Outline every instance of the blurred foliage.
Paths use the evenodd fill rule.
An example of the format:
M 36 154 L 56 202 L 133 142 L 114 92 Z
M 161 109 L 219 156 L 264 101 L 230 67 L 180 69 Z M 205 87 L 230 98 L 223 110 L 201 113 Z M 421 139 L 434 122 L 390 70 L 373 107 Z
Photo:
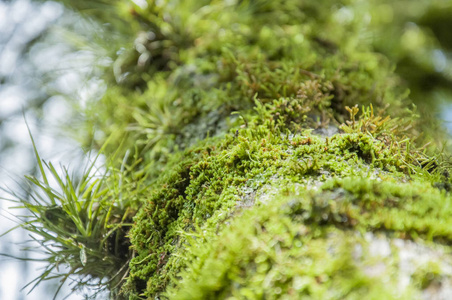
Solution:
M 53 10 L 56 16 L 49 16 L 46 12 L 52 5 L 45 5 L 39 6 L 35 3 L 28 5 L 21 5 L 17 0 L 5 3 L 0 3 L 0 54 L 0 131 L 1 135 L 0 144 L 0 151 L 4 153 L 13 149 L 17 141 L 7 132 L 9 123 L 16 118 L 22 116 L 23 110 L 34 112 L 41 110 L 49 97 L 49 93 L 43 88 L 45 80 L 41 81 L 42 77 L 42 72 L 36 68 L 30 54 L 34 46 L 40 43 L 45 37 L 47 32 L 47 28 L 57 21 L 57 16 L 61 12 L 57 9 Z M 28 20 L 32 26 L 24 26 L 25 15 L 34 11 L 33 16 L 28 16 Z M 10 103 L 6 103 L 9 99 Z
M 121 33 L 123 45 L 113 50 L 110 42 L 95 41 L 110 52 L 114 64 L 103 76 L 108 87 L 105 97 L 88 103 L 87 126 L 81 129 L 81 135 L 85 134 L 85 142 L 90 146 L 95 135 L 99 146 L 107 136 L 114 133 L 121 139 L 128 135 L 130 141 L 142 141 L 144 149 L 148 150 L 151 142 L 151 161 L 164 159 L 166 153 L 185 147 L 193 141 L 215 133 L 215 128 L 231 111 L 253 107 L 253 101 L 249 101 L 256 93 L 260 99 L 270 99 L 297 94 L 297 82 L 306 78 L 321 78 L 333 84 L 331 105 L 345 115 L 344 106 L 359 103 L 392 102 L 391 90 L 410 88 L 410 97 L 418 106 L 425 124 L 422 131 L 438 135 L 437 106 L 442 100 L 450 98 L 451 74 L 450 47 L 447 34 L 448 24 L 445 20 L 452 10 L 451 1 L 322 1 L 318 3 L 290 1 L 196 1 L 153 1 L 135 2 L 75 1 L 62 1 L 67 5 L 108 28 L 101 36 L 108 36 L 109 32 Z M 394 66 L 402 81 L 387 73 Z M 377 95 L 381 85 L 395 87 Z M 167 124 L 157 131 L 151 129 L 162 122 Z M 359 100 L 363 93 L 369 95 L 366 101 Z M 344 122 L 343 117 L 336 115 L 338 122 Z M 378 56 L 375 52 L 381 52 L 385 56 Z
M 451 101 L 452 97 L 452 46 L 450 35 L 446 33 L 451 25 L 450 21 L 452 14 L 452 1 L 376 1 L 369 11 L 372 18 L 370 24 L 372 35 L 372 45 L 375 50 L 381 52 L 392 60 L 396 66 L 396 70 L 410 90 L 410 98 L 414 100 L 422 112 L 426 125 L 431 126 L 430 118 L 438 118 L 438 114 L 444 102 Z

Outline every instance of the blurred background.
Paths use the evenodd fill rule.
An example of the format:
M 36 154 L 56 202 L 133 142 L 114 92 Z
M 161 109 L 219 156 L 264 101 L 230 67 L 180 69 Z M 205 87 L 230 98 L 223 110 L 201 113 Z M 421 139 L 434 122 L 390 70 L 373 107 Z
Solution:
M 94 99 L 102 94 L 102 84 L 96 81 L 93 58 L 93 54 L 73 45 L 80 42 L 71 37 L 71 33 L 83 32 L 86 22 L 75 13 L 64 8 L 61 4 L 50 1 L 39 3 L 27 0 L 0 1 L 0 187 L 0 197 L 9 198 L 9 191 L 26 192 L 23 179 L 23 174 L 36 174 L 36 161 L 27 128 L 27 123 L 36 143 L 43 160 L 50 160 L 68 166 L 78 165 L 84 159 L 84 151 L 67 128 L 84 118 L 77 107 L 82 106 L 87 99 Z M 0 256 L 0 299 L 51 299 L 59 285 L 57 281 L 40 284 L 31 294 L 27 295 L 33 285 L 21 290 L 24 286 L 38 276 L 43 265 L 38 262 L 27 262 Z M 6 254 L 22 258 L 39 258 L 39 251 L 28 252 L 20 250 L 30 245 L 24 241 L 29 240 L 28 234 L 19 228 L 0 238 L 0 253 Z M 16 216 L 22 212 L 17 209 L 7 209 L 15 203 L 2 199 L 0 203 L 0 234 L 17 225 Z M 57 299 L 62 299 L 70 294 L 68 287 L 64 287 Z M 79 295 L 71 295 L 66 299 L 84 299 Z
M 104 71 L 106 67 L 111 66 L 122 50 L 103 38 L 110 29 L 108 19 L 115 17 L 107 14 L 90 15 L 79 9 L 77 3 L 89 3 L 89 1 L 60 1 L 69 4 L 67 8 L 57 1 L 0 0 L 0 187 L 0 197 L 8 198 L 9 191 L 27 190 L 22 181 L 23 174 L 35 174 L 36 168 L 32 145 L 27 129 L 28 125 L 43 159 L 69 166 L 77 166 L 91 150 L 79 133 L 85 130 L 83 108 L 90 102 L 100 99 L 106 88 Z M 394 63 L 397 72 L 411 91 L 411 97 L 423 113 L 442 120 L 443 127 L 452 133 L 452 34 L 452 1 L 370 1 L 337 1 L 338 5 L 328 6 L 332 1 L 326 1 L 326 9 L 330 9 L 332 16 L 344 23 L 351 22 L 355 16 L 364 14 L 367 19 L 367 27 L 362 29 L 363 39 L 373 45 L 374 50 L 388 56 Z M 0 261 L 0 299 L 50 299 L 59 285 L 57 281 L 41 284 L 28 296 L 31 286 L 20 290 L 39 274 L 40 262 L 28 262 L 2 257 Z M 0 238 L 0 253 L 29 259 L 30 252 L 22 251 L 29 237 L 20 230 L 15 230 Z M 21 211 L 7 208 L 15 203 L 0 199 L 0 234 L 17 225 L 15 217 Z M 70 287 L 64 287 L 57 299 L 84 299 L 79 295 L 69 295 Z M 146 1 L 131 1 L 137 5 L 145 5 Z M 40 259 L 37 251 L 34 258 Z M 93 5 L 102 1 L 92 1 Z M 122 32 L 128 32 L 125 26 Z

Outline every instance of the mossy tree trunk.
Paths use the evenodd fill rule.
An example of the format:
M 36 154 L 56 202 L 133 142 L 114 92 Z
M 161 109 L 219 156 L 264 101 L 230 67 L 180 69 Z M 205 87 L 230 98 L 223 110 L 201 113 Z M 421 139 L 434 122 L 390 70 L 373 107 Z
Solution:
M 121 278 L 109 286 L 117 297 L 161 299 L 336 299 L 445 298 L 451 291 L 452 198 L 448 192 L 451 186 L 446 164 L 434 149 L 427 151 L 422 145 L 432 137 L 418 138 L 420 132 L 428 132 L 429 126 L 420 118 L 393 68 L 393 61 L 375 51 L 372 41 L 365 36 L 371 31 L 369 12 L 377 3 L 352 1 L 147 1 L 145 6 L 111 6 L 129 25 L 135 39 L 115 60 L 110 72 L 114 74 L 104 97 L 88 106 L 87 123 L 110 138 L 103 150 L 112 163 L 111 182 L 119 188 L 119 200 L 111 202 L 116 218 L 106 218 L 111 225 L 120 225 L 122 245 L 130 239 L 130 253 L 121 252 L 121 258 L 128 266 Z M 124 221 L 136 212 L 132 225 L 126 225 Z M 119 252 L 107 249 L 109 256 Z M 105 139 L 93 140 L 102 145 Z

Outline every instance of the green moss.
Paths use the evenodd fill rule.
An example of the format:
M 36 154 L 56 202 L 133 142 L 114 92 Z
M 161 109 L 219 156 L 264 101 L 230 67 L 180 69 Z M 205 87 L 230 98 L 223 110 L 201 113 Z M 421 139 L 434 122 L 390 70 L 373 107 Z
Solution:
M 158 5 L 151 1 L 146 10 L 135 5 L 133 18 L 129 16 L 131 23 L 141 22 L 141 31 L 136 33 L 135 50 L 126 51 L 118 57 L 115 66 L 121 87 L 107 89 L 107 94 L 101 101 L 91 104 L 91 125 L 108 136 L 114 132 L 117 145 L 128 131 L 127 145 L 135 144 L 139 146 L 147 164 L 158 162 L 160 168 L 166 163 L 171 153 L 182 150 L 207 137 L 222 134 L 229 128 L 228 117 L 232 111 L 250 111 L 255 105 L 255 96 L 261 104 L 273 106 L 274 111 L 271 117 L 277 122 L 284 122 L 292 130 L 315 128 L 330 123 L 338 125 L 349 118 L 345 106 L 371 103 L 379 110 L 391 104 L 391 115 L 411 119 L 411 111 L 404 111 L 409 104 L 404 93 L 399 90 L 399 79 L 393 75 L 391 63 L 384 57 L 372 52 L 368 42 L 360 37 L 365 15 L 356 14 L 354 21 L 346 26 L 333 14 L 335 10 L 326 4 L 294 1 L 277 2 L 276 8 L 265 1 L 234 2 L 206 1 L 190 4 L 179 1 L 170 1 Z M 139 57 L 147 55 L 153 58 L 142 67 Z M 285 111 L 285 120 L 279 120 L 280 111 Z
M 271 199 L 271 203 L 247 212 L 243 216 L 237 217 L 232 224 L 217 236 L 214 232 L 200 234 L 190 240 L 191 244 L 187 251 L 194 257 L 188 268 L 181 274 L 182 278 L 177 288 L 171 288 L 167 295 L 172 299 L 220 299 L 229 298 L 240 299 L 245 298 L 290 299 L 303 297 L 309 299 L 356 299 L 360 297 L 375 299 L 382 297 L 389 299 L 403 298 L 412 299 L 413 291 L 398 291 L 394 278 L 388 278 L 392 273 L 376 276 L 365 275 L 365 267 L 375 263 L 370 260 L 362 259 L 350 249 L 367 244 L 362 235 L 353 230 L 341 230 L 332 217 L 324 217 L 325 211 L 317 211 L 318 219 L 313 218 L 308 207 L 301 213 L 297 205 L 309 205 L 309 200 L 314 201 L 323 206 L 319 198 L 331 199 L 328 193 L 306 193 L 302 195 Z
M 451 226 L 448 221 L 451 211 L 441 207 L 452 200 L 431 185 L 439 177 L 413 164 L 415 155 L 411 157 L 409 170 L 394 157 L 393 150 L 386 148 L 385 144 L 367 133 L 337 134 L 329 138 L 315 135 L 308 132 L 301 134 L 283 134 L 272 119 L 264 125 L 251 123 L 245 128 L 225 137 L 209 140 L 199 147 L 191 148 L 185 151 L 184 155 L 175 157 L 177 164 L 170 167 L 153 187 L 154 191 L 138 214 L 130 234 L 135 256 L 132 260 L 128 288 L 149 297 L 159 295 L 169 287 L 175 288 L 179 281 L 178 272 L 182 270 L 205 277 L 195 279 L 205 298 L 222 297 L 243 292 L 241 288 L 230 288 L 219 278 L 212 284 L 228 291 L 210 294 L 205 284 L 210 284 L 210 273 L 217 270 L 215 265 L 225 263 L 220 260 L 213 261 L 212 271 L 193 271 L 192 261 L 185 258 L 187 242 L 191 241 L 193 249 L 208 247 L 216 238 L 214 232 L 221 232 L 242 207 L 257 205 L 273 206 L 275 196 L 307 194 L 285 204 L 291 212 L 287 217 L 294 227 L 305 226 L 312 235 L 303 238 L 319 239 L 319 243 L 326 243 L 327 232 L 335 228 L 360 232 L 373 231 L 383 231 L 395 237 L 410 237 L 449 243 L 452 237 Z M 254 287 L 245 284 L 253 284 L 256 268 L 247 264 L 254 253 L 248 253 L 242 267 L 230 284 L 244 286 L 244 290 L 255 291 Z M 255 194 L 262 188 L 269 185 L 274 187 L 270 198 L 261 203 Z M 356 293 L 374 293 L 358 272 L 355 279 L 366 287 Z M 242 236 L 250 235 L 249 239 L 260 238 L 261 233 L 251 232 L 237 232 L 232 234 Z M 340 267 L 324 266 L 332 269 L 330 276 L 348 263 L 341 261 Z M 281 285 L 281 295 L 289 295 L 285 280 Z M 244 245 L 237 244 L 234 251 L 248 251 Z M 339 299 L 351 291 L 342 291 L 332 298 Z M 189 233 L 193 231 L 202 235 L 193 239 Z M 261 214 L 262 210 L 253 211 L 253 219 Z M 283 216 L 277 215 L 274 220 L 282 220 Z M 351 280 L 348 272 L 343 280 Z M 203 235 L 204 230 L 212 234 L 207 236 Z M 333 283 L 343 288 L 343 283 Z M 313 298 L 321 297 L 323 291 Z M 281 119 L 287 117 L 280 112 Z M 271 231 L 270 236 L 278 235 Z M 227 263 L 224 268 L 230 271 Z M 355 291 L 353 285 L 349 289 Z
M 377 263 L 371 258 L 355 253 L 355 247 L 366 247 L 365 232 L 382 232 L 391 236 L 439 239 L 447 245 L 452 237 L 448 229 L 451 225 L 449 216 L 451 212 L 439 204 L 450 203 L 452 199 L 434 190 L 426 183 L 398 184 L 362 178 L 345 178 L 340 180 L 333 179 L 324 183 L 319 191 L 293 191 L 284 197 L 279 196 L 235 219 L 232 224 L 217 235 L 214 229 L 201 231 L 189 240 L 190 245 L 186 251 L 191 254 L 191 259 L 175 289 L 171 288 L 167 295 L 172 299 L 206 299 L 243 298 L 290 299 L 304 297 L 308 299 L 355 299 L 362 297 L 371 299 L 416 298 L 420 296 L 415 287 L 425 288 L 432 281 L 425 282 L 435 270 L 429 267 L 425 277 L 416 272 L 414 284 L 405 290 L 397 288 L 398 273 L 391 270 L 375 275 L 366 274 L 366 270 Z M 425 218 L 427 210 L 432 217 Z M 436 268 L 438 274 L 442 272 Z
M 443 272 L 440 266 L 436 263 L 429 262 L 416 269 L 415 273 L 412 276 L 415 285 L 416 285 L 423 290 L 434 284 L 440 284 Z

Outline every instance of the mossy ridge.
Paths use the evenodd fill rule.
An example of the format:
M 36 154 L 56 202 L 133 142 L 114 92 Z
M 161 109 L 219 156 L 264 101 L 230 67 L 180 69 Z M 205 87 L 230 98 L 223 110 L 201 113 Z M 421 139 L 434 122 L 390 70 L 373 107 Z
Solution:
M 284 111 L 278 114 L 278 121 L 268 117 L 265 124 L 259 125 L 261 118 L 257 117 L 266 112 L 274 113 L 276 105 L 259 106 L 254 116 L 250 114 L 245 117 L 251 120 L 246 128 L 239 129 L 223 138 L 215 138 L 204 141 L 201 146 L 186 150 L 184 155 L 178 155 L 173 161 L 171 170 L 163 173 L 160 180 L 154 185 L 154 191 L 136 217 L 130 236 L 136 256 L 132 260 L 129 281 L 125 289 L 134 293 L 144 292 L 145 296 L 160 295 L 168 286 L 174 286 L 179 271 L 184 268 L 187 261 L 182 259 L 187 239 L 186 233 L 196 229 L 222 231 L 225 220 L 233 216 L 242 203 L 250 200 L 243 192 L 244 188 L 255 191 L 279 178 L 285 182 L 284 186 L 296 183 L 304 190 L 312 188 L 310 181 L 315 180 L 317 186 L 330 178 L 351 176 L 401 182 L 409 180 L 422 180 L 427 185 L 440 180 L 441 175 L 428 173 L 416 159 L 420 156 L 412 149 L 413 155 L 406 155 L 403 163 L 395 156 L 401 149 L 387 148 L 386 144 L 366 132 L 337 134 L 329 138 L 312 134 L 307 130 L 294 135 L 283 125 L 285 120 L 290 120 L 292 114 Z M 424 232 L 417 227 L 413 227 L 412 231 L 418 229 L 418 234 L 425 234 L 430 232 L 431 223 L 423 223 Z M 340 213 L 351 222 L 358 222 L 350 216 L 346 217 L 350 206 L 344 205 Z M 378 216 L 374 223 L 383 229 L 388 221 L 377 222 Z M 447 230 L 443 229 L 442 238 L 447 238 Z M 344 225 L 340 219 L 336 225 Z M 353 210 L 349 213 L 360 214 Z M 281 191 L 283 195 L 290 191 Z M 315 219 L 313 223 L 322 221 Z
M 381 232 L 393 237 L 422 239 L 432 242 L 437 238 L 449 245 L 452 240 L 450 215 L 452 198 L 422 182 L 406 184 L 387 182 L 366 178 L 347 177 L 343 179 L 330 179 L 317 191 L 291 192 L 275 197 L 264 205 L 245 212 L 217 235 L 214 229 L 200 231 L 190 239 L 190 246 L 184 250 L 192 256 L 176 287 L 171 287 L 166 295 L 172 299 L 291 299 L 303 297 L 307 299 L 357 299 L 361 297 L 368 299 L 420 299 L 422 291 L 436 279 L 447 276 L 447 272 L 436 265 L 442 261 L 429 262 L 435 266 L 433 279 L 424 269 L 429 265 L 422 265 L 411 275 L 411 283 L 401 291 L 397 255 L 393 253 L 389 257 L 376 257 L 367 253 L 371 249 L 366 239 L 366 232 Z M 385 271 L 372 274 L 370 270 L 383 262 Z M 425 219 L 425 210 L 431 218 Z

